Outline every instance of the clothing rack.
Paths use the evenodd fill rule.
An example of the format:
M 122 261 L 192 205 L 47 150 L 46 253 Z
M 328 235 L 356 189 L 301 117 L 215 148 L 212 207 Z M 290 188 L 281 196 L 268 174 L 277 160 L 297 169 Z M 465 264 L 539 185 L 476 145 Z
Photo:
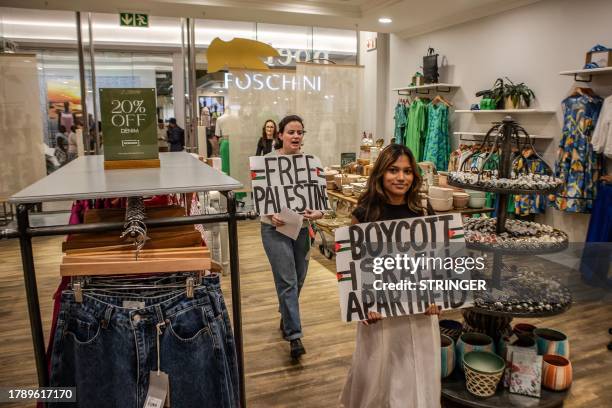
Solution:
M 212 191 L 220 191 L 227 199 L 227 213 L 165 218 L 136 221 L 137 217 L 130 220 L 143 229 L 161 227 L 228 222 L 228 230 L 232 299 L 233 328 L 237 357 L 241 406 L 246 407 L 242 327 L 241 320 L 240 278 L 239 270 L 237 221 L 257 218 L 255 213 L 237 213 L 234 190 L 243 188 L 240 182 L 210 167 L 186 152 L 160 153 L 161 167 L 144 169 L 104 170 L 102 155 L 80 157 L 72 162 L 14 195 L 8 201 L 17 206 L 17 230 L 2 230 L 0 238 L 19 238 L 26 293 L 39 387 L 49 387 L 49 377 L 37 286 L 32 243 L 32 237 L 115 231 L 121 231 L 138 234 L 137 230 L 130 231 L 125 222 L 106 222 L 87 224 L 30 227 L 29 213 L 32 207 L 41 202 L 75 200 L 116 197 L 133 197 L 125 215 L 128 219 L 138 215 L 138 208 L 143 196 Z

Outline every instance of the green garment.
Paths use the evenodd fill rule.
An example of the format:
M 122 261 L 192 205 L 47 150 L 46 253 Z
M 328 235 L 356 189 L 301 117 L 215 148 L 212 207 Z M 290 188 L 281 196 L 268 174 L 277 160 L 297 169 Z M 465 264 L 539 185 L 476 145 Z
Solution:
M 225 139 L 221 139 L 220 142 L 219 149 L 219 153 L 222 160 L 222 170 L 225 174 L 230 175 L 230 157 L 229 144 L 229 140 Z
M 408 123 L 406 129 L 405 139 L 405 144 L 413 153 L 417 162 L 422 161 L 423 153 L 423 148 L 425 140 L 426 121 L 427 107 L 427 103 L 419 99 L 417 99 L 411 103 L 408 114 Z

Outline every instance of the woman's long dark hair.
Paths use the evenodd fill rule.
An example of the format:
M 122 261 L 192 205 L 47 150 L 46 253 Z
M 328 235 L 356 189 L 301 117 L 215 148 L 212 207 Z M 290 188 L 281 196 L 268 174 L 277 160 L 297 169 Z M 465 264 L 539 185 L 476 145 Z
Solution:
M 365 209 L 365 219 L 359 221 L 366 222 L 374 222 L 379 220 L 383 210 L 383 205 L 389 201 L 389 198 L 385 192 L 383 182 L 384 175 L 390 166 L 402 156 L 406 155 L 413 171 L 413 181 L 405 196 L 406 202 L 409 209 L 417 213 L 423 213 L 423 207 L 420 202 L 418 195 L 422 182 L 422 178 L 419 171 L 416 160 L 410 149 L 403 145 L 399 144 L 391 144 L 382 150 L 374 165 L 368 180 L 366 190 L 359 199 L 357 206 Z
M 296 115 L 288 115 L 281 120 L 278 125 L 278 135 L 276 138 L 275 142 L 274 149 L 278 150 L 278 149 L 282 148 L 282 140 L 280 135 L 282 135 L 287 124 L 291 122 L 297 121 L 298 122 L 304 127 L 303 121 L 301 117 Z
M 277 126 L 274 120 L 270 119 L 269 119 L 264 122 L 264 124 L 262 128 L 262 135 L 259 141 L 262 145 L 267 137 L 266 130 L 266 126 L 270 121 L 273 125 L 274 123 L 274 128 L 272 140 L 276 142 L 277 136 Z

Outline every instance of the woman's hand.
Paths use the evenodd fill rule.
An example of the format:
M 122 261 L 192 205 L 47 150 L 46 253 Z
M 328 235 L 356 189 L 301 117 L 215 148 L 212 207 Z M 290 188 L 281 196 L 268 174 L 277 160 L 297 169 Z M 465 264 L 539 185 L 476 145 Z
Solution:
M 284 225 L 285 225 L 285 223 L 279 216 L 279 214 L 275 214 L 271 215 L 268 215 L 268 217 L 271 221 L 274 226 L 276 227 L 280 227 Z
M 441 307 L 434 304 L 430 304 L 428 308 L 425 312 L 424 314 L 427 315 L 438 315 L 438 317 L 441 313 Z
M 315 220 L 320 219 L 324 216 L 323 212 L 316 210 L 305 209 L 304 216 L 305 219 L 311 220 Z
M 383 317 L 380 313 L 373 311 L 369 311 L 368 314 L 368 319 L 361 322 L 366 326 L 377 323 L 378 321 L 383 319 Z

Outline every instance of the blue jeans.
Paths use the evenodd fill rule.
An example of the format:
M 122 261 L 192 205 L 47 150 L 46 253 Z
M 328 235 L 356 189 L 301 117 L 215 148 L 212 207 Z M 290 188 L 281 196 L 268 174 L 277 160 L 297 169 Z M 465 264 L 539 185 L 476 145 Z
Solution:
M 184 290 L 144 297 L 133 294 L 110 296 L 104 294 L 84 292 L 82 304 L 76 302 L 72 291 L 63 291 L 51 360 L 51 374 L 50 385 L 55 387 L 75 386 L 77 401 L 73 406 L 88 408 L 109 407 L 142 408 L 147 394 L 150 371 L 157 370 L 157 325 L 161 323 L 160 348 L 160 369 L 169 375 L 171 405 L 175 407 L 198 408 L 203 406 L 226 407 L 239 407 L 238 376 L 234 342 L 228 315 L 219 286 L 219 277 L 208 277 L 202 286 L 196 287 L 193 298 L 187 298 Z M 144 302 L 144 307 L 133 309 L 124 307 L 124 301 Z M 66 404 L 56 404 L 60 408 Z
M 284 338 L 289 341 L 303 337 L 299 308 L 299 295 L 306 277 L 308 266 L 307 256 L 309 251 L 310 243 L 308 228 L 302 228 L 297 239 L 294 240 L 276 231 L 274 226 L 262 222 L 261 227 L 261 235 L 264 248 L 272 268 L 284 330 Z

